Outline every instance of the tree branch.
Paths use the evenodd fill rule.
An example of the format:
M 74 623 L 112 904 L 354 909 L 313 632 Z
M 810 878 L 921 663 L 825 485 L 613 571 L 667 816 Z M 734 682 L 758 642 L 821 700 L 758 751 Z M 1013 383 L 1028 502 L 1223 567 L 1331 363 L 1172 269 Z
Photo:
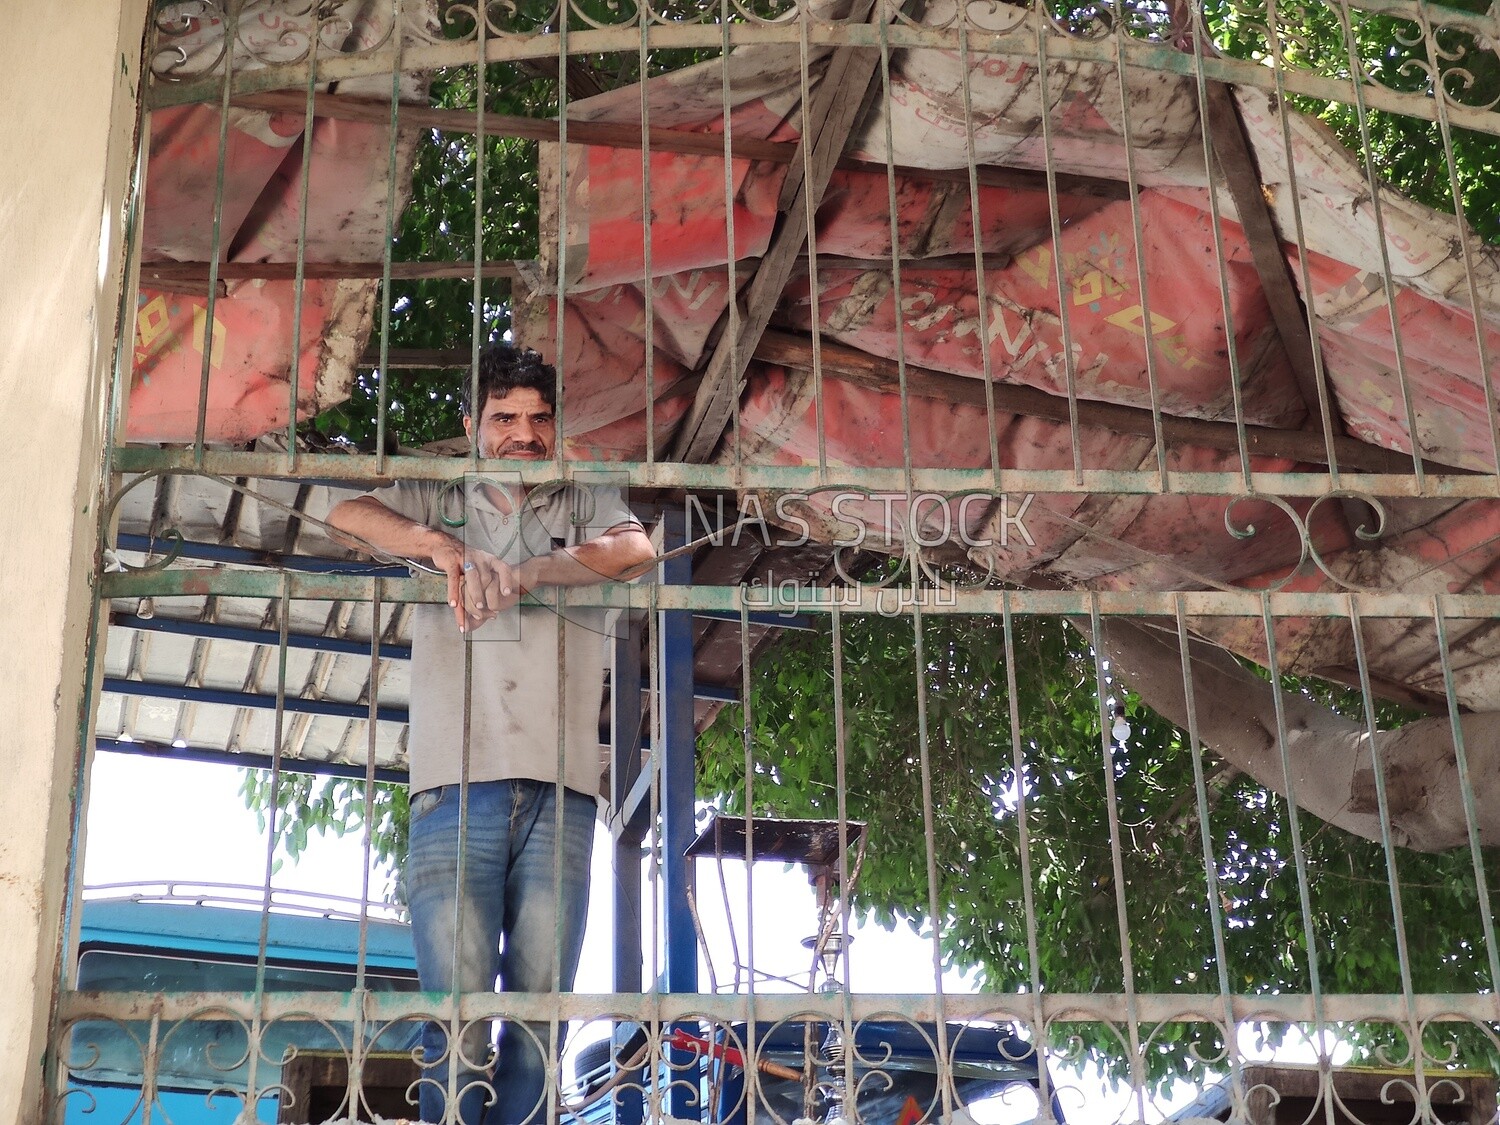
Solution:
M 1188 651 L 1199 738 L 1222 758 L 1285 798 L 1293 792 L 1298 807 L 1352 834 L 1378 842 L 1382 836 L 1370 742 L 1363 722 L 1343 718 L 1310 697 L 1284 691 L 1280 693 L 1291 782 L 1283 766 L 1274 685 L 1241 666 L 1226 650 L 1194 638 Z M 1376 734 L 1376 747 L 1383 766 L 1392 839 L 1398 845 L 1420 851 L 1440 851 L 1468 843 L 1462 787 L 1449 718 L 1436 716 Z M 1189 725 L 1182 652 L 1172 626 L 1114 618 L 1103 621 L 1100 640 L 1118 674 L 1157 712 L 1184 729 Z M 1472 787 L 1479 792 L 1500 773 L 1500 713 L 1461 715 L 1460 723 Z M 1500 803 L 1476 800 L 1477 827 L 1481 844 L 1500 844 Z

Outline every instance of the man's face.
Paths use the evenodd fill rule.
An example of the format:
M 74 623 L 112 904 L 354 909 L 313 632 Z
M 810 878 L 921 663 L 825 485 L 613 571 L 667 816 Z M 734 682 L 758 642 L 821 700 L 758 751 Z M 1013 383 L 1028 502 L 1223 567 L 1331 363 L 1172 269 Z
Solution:
M 483 458 L 505 458 L 535 460 L 547 460 L 553 455 L 556 433 L 554 410 L 537 390 L 530 388 L 515 388 L 503 396 L 491 394 L 477 423 L 479 452 Z M 475 420 L 466 416 L 464 423 L 466 433 L 475 441 Z

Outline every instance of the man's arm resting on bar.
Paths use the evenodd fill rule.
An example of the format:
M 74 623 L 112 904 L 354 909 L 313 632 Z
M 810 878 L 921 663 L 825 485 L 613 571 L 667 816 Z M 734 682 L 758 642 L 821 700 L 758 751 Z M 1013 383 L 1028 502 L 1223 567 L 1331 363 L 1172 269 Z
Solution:
M 520 585 L 508 564 L 492 555 L 465 546 L 460 540 L 445 532 L 411 520 L 387 507 L 374 497 L 367 495 L 343 501 L 332 508 L 326 521 L 338 530 L 364 541 L 344 540 L 349 545 L 363 550 L 368 544 L 396 556 L 414 559 L 427 559 L 447 575 L 448 603 L 453 609 L 460 632 L 481 624 L 498 612 L 475 600 L 475 588 L 493 584 L 498 598 L 510 597 L 510 605 L 520 596 Z M 465 563 L 482 573 L 483 581 L 464 587 Z
M 516 568 L 521 588 L 528 593 L 542 586 L 571 587 L 594 585 L 622 577 L 636 577 L 643 565 L 654 559 L 655 553 L 650 540 L 638 525 L 627 524 L 613 528 L 599 536 L 578 545 L 556 549 L 548 554 L 532 557 Z

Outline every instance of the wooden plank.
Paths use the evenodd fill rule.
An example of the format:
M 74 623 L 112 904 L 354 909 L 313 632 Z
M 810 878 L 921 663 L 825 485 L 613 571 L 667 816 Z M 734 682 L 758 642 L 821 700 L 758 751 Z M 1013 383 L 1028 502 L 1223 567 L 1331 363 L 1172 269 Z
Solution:
M 141 283 L 148 286 L 166 284 L 181 286 L 194 285 L 206 286 L 209 275 L 209 263 L 198 261 L 179 262 L 158 261 L 143 263 L 140 269 Z M 392 280 L 414 280 L 448 278 L 473 279 L 476 270 L 472 261 L 453 262 L 391 262 Z M 217 275 L 221 281 L 256 279 L 263 280 L 293 280 L 296 275 L 296 262 L 220 262 Z M 303 275 L 305 279 L 380 279 L 384 272 L 384 264 L 379 261 L 358 261 L 354 262 L 304 262 Z M 480 276 L 487 279 L 500 278 L 514 280 L 519 276 L 516 261 L 486 261 L 480 265 Z
M 209 275 L 209 263 L 200 261 L 155 261 L 141 264 L 141 283 L 150 287 L 206 287 Z M 390 267 L 392 280 L 414 280 L 447 278 L 472 279 L 475 273 L 473 261 L 449 262 L 392 262 Z M 219 265 L 218 276 L 221 281 L 248 280 L 293 280 L 297 274 L 295 262 L 224 262 Z M 378 261 L 305 262 L 303 276 L 308 279 L 377 279 L 383 276 L 384 264 Z M 902 266 L 907 272 L 936 271 L 973 271 L 973 254 L 952 254 L 923 259 L 903 260 Z M 819 267 L 825 269 L 878 269 L 887 262 L 839 255 L 818 255 Z M 516 280 L 524 263 L 508 260 L 481 263 L 480 277 Z M 1011 265 L 1012 256 L 1002 253 L 984 254 L 985 270 L 999 270 Z M 805 268 L 809 261 L 809 254 L 798 255 L 797 264 Z M 760 259 L 741 259 L 740 266 L 754 266 Z
M 1332 439 L 1341 468 L 1345 466 L 1337 443 L 1348 435 L 1331 384 L 1319 379 L 1305 309 L 1282 248 L 1282 240 L 1263 190 L 1263 181 L 1231 87 L 1223 82 L 1207 82 L 1208 133 L 1219 168 L 1234 201 L 1271 314 L 1293 370 L 1307 413 L 1305 428 L 1322 439 L 1325 435 L 1322 399 L 1327 399 L 1327 436 Z M 1355 547 L 1373 546 L 1353 533 L 1356 528 L 1376 525 L 1379 521 L 1365 503 L 1346 496 L 1338 502 Z
M 1213 150 L 1240 218 L 1270 310 L 1309 413 L 1309 426 L 1321 429 L 1318 380 L 1306 313 L 1282 249 L 1282 241 L 1262 188 L 1263 182 L 1230 87 L 1222 82 L 1207 82 L 1208 131 Z M 1335 436 L 1345 433 L 1330 388 L 1328 398 Z
M 656 128 L 643 132 L 637 123 L 568 121 L 569 144 L 593 145 L 723 157 L 723 134 Z M 389 125 L 390 101 L 321 93 L 314 102 L 314 116 Z M 399 118 L 404 126 L 435 129 L 447 133 L 475 134 L 477 121 L 474 111 L 437 109 L 402 103 Z M 558 143 L 559 121 L 498 114 L 485 115 L 484 135 Z M 734 157 L 786 164 L 801 163 L 797 142 L 773 142 L 734 134 L 731 138 L 731 152 Z M 1129 190 L 1123 181 L 1082 175 L 1056 175 L 1058 194 L 1116 200 L 1129 199 Z M 976 169 L 980 185 L 1019 190 L 1047 192 L 1045 173 L 1029 170 L 982 166 Z M 305 116 L 306 98 L 302 93 L 277 92 L 242 96 L 233 101 L 236 106 L 298 116 Z M 929 169 L 898 166 L 895 173 L 902 178 L 969 184 L 968 169 Z M 836 166 L 843 170 L 885 174 L 887 166 L 840 157 Z
M 643 132 L 639 124 L 568 120 L 569 143 L 679 152 L 722 157 L 724 150 L 723 134 L 652 128 Z M 333 94 L 319 94 L 314 101 L 314 115 L 388 126 L 391 118 L 390 101 Z M 399 119 L 402 126 L 474 134 L 478 123 L 475 111 L 441 109 L 401 103 Z M 560 126 L 557 120 L 488 113 L 484 117 L 484 135 L 558 143 Z M 735 136 L 730 139 L 733 156 L 788 164 L 796 152 L 796 144 Z M 307 99 L 304 93 L 274 92 L 249 95 L 234 99 L 235 106 L 305 117 Z
M 806 160 L 792 160 L 779 202 L 782 213 L 769 246 L 751 282 L 736 331 L 723 333 L 709 360 L 693 404 L 674 437 L 669 454 L 672 459 L 694 462 L 706 462 L 719 442 L 738 403 L 746 368 L 805 246 L 808 234 L 807 213 L 821 201 L 832 173 L 855 124 L 878 88 L 879 52 L 845 47 L 833 52 L 810 105 L 804 106 L 804 142 L 813 145 Z M 887 9 L 878 3 L 869 18 L 886 19 Z

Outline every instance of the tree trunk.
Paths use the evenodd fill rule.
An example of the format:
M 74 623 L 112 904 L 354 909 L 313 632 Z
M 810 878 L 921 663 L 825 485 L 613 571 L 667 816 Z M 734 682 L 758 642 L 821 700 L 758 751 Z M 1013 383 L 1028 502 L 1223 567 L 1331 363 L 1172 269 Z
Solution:
M 1271 683 L 1241 666 L 1226 650 L 1194 638 L 1189 647 L 1198 736 L 1205 745 L 1262 785 L 1286 797 L 1291 793 L 1298 807 L 1359 837 L 1379 841 L 1381 830 L 1370 742 L 1364 721 L 1343 717 L 1299 693 L 1281 692 L 1290 786 L 1278 742 L 1275 691 Z M 1448 717 L 1423 718 L 1394 730 L 1377 732 L 1376 745 L 1384 773 L 1392 838 L 1397 845 L 1421 851 L 1438 851 L 1466 845 L 1468 838 L 1459 771 Z M 1181 651 L 1175 624 L 1106 617 L 1100 641 L 1116 673 L 1154 710 L 1186 731 L 1188 720 Z M 1500 844 L 1500 712 L 1462 715 L 1460 721 L 1481 844 Z

